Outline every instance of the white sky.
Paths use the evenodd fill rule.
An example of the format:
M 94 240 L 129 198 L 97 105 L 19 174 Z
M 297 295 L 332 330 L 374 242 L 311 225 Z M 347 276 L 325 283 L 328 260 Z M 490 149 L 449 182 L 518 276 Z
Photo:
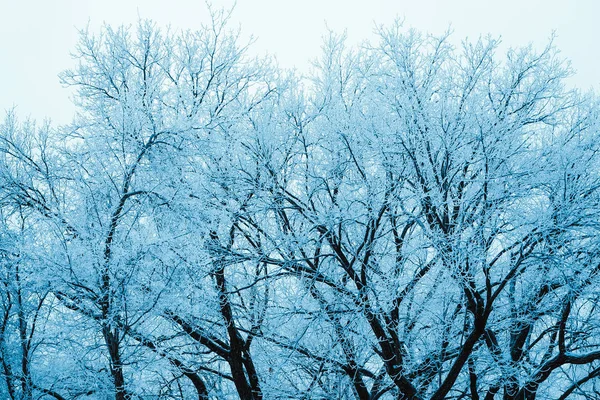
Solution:
M 276 56 L 281 66 L 298 68 L 302 72 L 307 71 L 310 61 L 319 55 L 322 37 L 327 27 L 338 32 L 346 30 L 351 44 L 371 37 L 375 23 L 389 24 L 396 17 L 405 18 L 405 25 L 433 33 L 441 33 L 451 24 L 454 31 L 453 39 L 474 38 L 489 33 L 501 37 L 505 46 L 518 46 L 532 42 L 539 46 L 545 44 L 553 29 L 558 33 L 556 44 L 571 61 L 578 74 L 569 82 L 584 89 L 600 87 L 599 47 L 600 33 L 600 0 L 377 0 L 363 1 L 345 0 L 238 0 L 233 19 L 247 36 L 251 34 L 258 39 L 252 49 L 259 54 L 267 52 Z M 118 0 L 0 0 L 0 113 L 16 104 L 19 116 L 50 117 L 55 123 L 69 123 L 74 110 L 69 98 L 70 91 L 61 87 L 57 76 L 59 72 L 74 65 L 69 54 L 73 50 L 78 37 L 77 30 L 90 22 L 92 29 L 98 29 L 103 22 L 115 25 L 136 23 L 139 17 L 152 19 L 162 26 L 169 24 L 174 28 L 198 28 L 201 22 L 207 22 L 207 10 L 203 0 L 152 0 L 140 1 Z M 213 7 L 230 7 L 233 1 L 213 0 Z

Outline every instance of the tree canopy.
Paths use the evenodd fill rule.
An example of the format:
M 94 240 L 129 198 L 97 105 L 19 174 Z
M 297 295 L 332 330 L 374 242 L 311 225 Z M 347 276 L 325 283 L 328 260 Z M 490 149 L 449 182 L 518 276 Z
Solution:
M 447 35 L 433 36 L 395 25 L 378 28 L 378 42 L 348 49 L 342 36 L 329 35 L 310 77 L 283 70 L 267 59 L 251 58 L 225 12 L 213 12 L 211 23 L 196 31 L 162 30 L 147 20 L 134 27 L 104 27 L 100 33 L 83 31 L 74 54 L 74 66 L 59 78 L 74 90 L 78 112 L 71 125 L 58 127 L 20 119 L 10 111 L 0 126 L 0 397 L 10 399 L 266 399 L 591 399 L 599 396 L 600 354 L 600 152 L 598 97 L 565 87 L 565 80 L 572 72 L 551 42 L 543 49 L 528 47 L 499 52 L 499 41 L 488 37 L 454 46 Z

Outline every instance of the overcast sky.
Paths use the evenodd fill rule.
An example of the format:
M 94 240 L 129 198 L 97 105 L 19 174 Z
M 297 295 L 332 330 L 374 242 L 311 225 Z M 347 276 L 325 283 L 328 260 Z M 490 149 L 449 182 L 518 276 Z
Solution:
M 570 83 L 584 89 L 600 87 L 599 47 L 600 31 L 600 1 L 596 0 L 386 0 L 355 1 L 351 0 L 238 0 L 234 13 L 234 22 L 241 25 L 243 34 L 257 37 L 253 52 L 274 54 L 282 67 L 295 67 L 302 72 L 307 71 L 309 64 L 320 52 L 321 39 L 327 27 L 338 32 L 346 30 L 351 44 L 371 37 L 375 23 L 388 24 L 397 17 L 405 18 L 405 25 L 433 33 L 441 33 L 451 24 L 456 41 L 465 37 L 475 38 L 488 33 L 501 37 L 505 46 L 519 46 L 531 42 L 538 46 L 544 45 L 554 29 L 557 33 L 556 44 L 578 72 Z M 0 111 L 16 105 L 19 116 L 49 117 L 56 123 L 69 123 L 74 110 L 69 98 L 69 90 L 62 88 L 57 77 L 59 72 L 74 65 L 70 57 L 78 36 L 77 30 L 89 24 L 95 31 L 105 22 L 112 25 L 135 24 L 139 17 L 152 19 L 160 25 L 170 25 L 175 28 L 198 28 L 201 22 L 207 22 L 207 10 L 203 0 L 153 0 L 139 1 L 117 0 L 90 1 L 78 0 L 0 0 Z M 212 1 L 215 7 L 231 7 L 233 1 Z

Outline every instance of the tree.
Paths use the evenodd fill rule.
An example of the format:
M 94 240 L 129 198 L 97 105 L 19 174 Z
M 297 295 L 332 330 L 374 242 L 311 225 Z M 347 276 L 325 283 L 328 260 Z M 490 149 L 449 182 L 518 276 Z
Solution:
M 250 59 L 238 42 L 238 32 L 227 30 L 228 13 L 214 11 L 212 23 L 197 32 L 164 32 L 142 20 L 136 29 L 105 27 L 99 36 L 83 30 L 76 56 L 79 65 L 62 75 L 63 83 L 76 87 L 79 113 L 72 126 L 53 128 L 18 123 L 10 114 L 0 130 L 2 243 L 2 310 L 0 342 L 5 390 L 11 398 L 132 398 L 349 399 L 516 399 L 593 397 L 600 358 L 596 312 L 599 264 L 598 107 L 596 97 L 565 89 L 564 80 L 571 72 L 551 43 L 539 52 L 528 46 L 498 56 L 498 40 L 487 38 L 453 47 L 447 34 L 437 37 L 404 30 L 400 24 L 379 28 L 379 43 L 348 50 L 342 37 L 330 35 L 312 76 L 304 80 L 263 60 Z M 75 360 L 58 368 L 48 368 L 50 358 Z
M 57 260 L 59 281 L 52 289 L 53 296 L 59 300 L 64 312 L 69 310 L 87 319 L 91 345 L 102 343 L 101 349 L 85 367 L 93 369 L 98 377 L 107 372 L 109 384 L 98 382 L 97 393 L 112 392 L 116 400 L 130 398 L 134 395 L 127 382 L 127 371 L 149 355 L 138 355 L 140 345 L 160 356 L 177 371 L 174 379 L 188 378 L 200 399 L 208 396 L 205 381 L 182 360 L 173 356 L 146 332 L 164 329 L 151 323 L 157 318 L 176 321 L 161 302 L 181 264 L 177 250 L 179 235 L 188 238 L 193 232 L 177 229 L 171 223 L 174 211 L 163 217 L 163 209 L 178 209 L 182 194 L 174 184 L 183 183 L 189 171 L 189 163 L 202 154 L 189 152 L 185 145 L 191 140 L 202 143 L 210 132 L 235 120 L 232 112 L 258 103 L 264 94 L 259 85 L 260 70 L 247 68 L 243 59 L 244 48 L 236 46 L 236 33 L 225 30 L 228 14 L 215 12 L 212 25 L 199 32 L 164 36 L 150 22 L 140 22 L 135 39 L 125 27 L 114 31 L 108 26 L 100 37 L 83 31 L 77 54 L 79 67 L 62 75 L 63 82 L 79 89 L 81 113 L 76 124 L 56 133 L 51 145 L 57 147 L 53 160 L 46 158 L 45 147 L 38 147 L 35 136 L 23 144 L 5 132 L 3 153 L 21 168 L 7 173 L 4 189 L 10 206 L 25 208 L 51 225 L 49 233 L 58 239 L 47 258 Z M 129 380 L 134 380 L 135 370 L 130 369 Z M 108 369 L 99 360 L 107 358 Z

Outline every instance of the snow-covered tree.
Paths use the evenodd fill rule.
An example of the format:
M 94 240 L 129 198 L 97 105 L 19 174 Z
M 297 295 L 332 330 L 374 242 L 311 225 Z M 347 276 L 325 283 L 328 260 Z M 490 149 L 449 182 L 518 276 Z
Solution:
M 60 75 L 64 84 L 74 87 L 79 111 L 72 124 L 64 127 L 19 123 L 11 113 L 0 127 L 0 393 L 10 399 L 53 398 L 305 399 L 594 398 L 600 373 L 600 336 L 597 312 L 600 264 L 598 106 L 596 97 L 565 88 L 564 79 L 572 73 L 552 43 L 540 50 L 527 47 L 500 54 L 498 40 L 487 38 L 454 46 L 447 34 L 437 37 L 405 29 L 400 24 L 379 28 L 379 42 L 347 49 L 342 36 L 330 35 L 310 77 L 299 77 L 264 60 L 250 58 L 236 31 L 227 26 L 229 14 L 215 11 L 211 23 L 194 32 L 165 31 L 144 20 L 134 28 L 105 26 L 98 35 L 84 30 L 75 53 L 76 66 Z

